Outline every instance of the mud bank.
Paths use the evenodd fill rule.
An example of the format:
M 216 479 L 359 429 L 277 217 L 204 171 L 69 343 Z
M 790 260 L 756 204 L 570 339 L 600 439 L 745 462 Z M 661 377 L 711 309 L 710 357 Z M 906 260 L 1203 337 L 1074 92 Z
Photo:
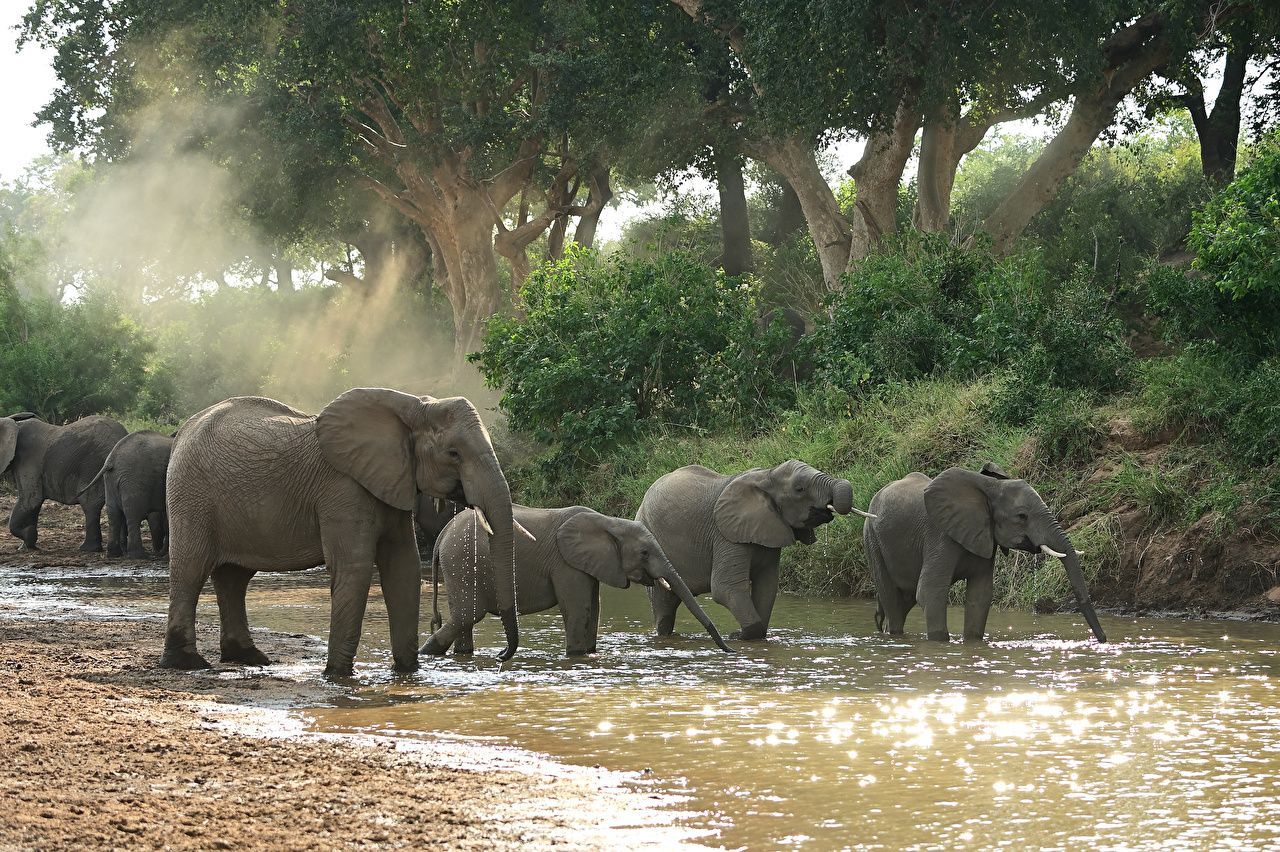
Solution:
M 328 848 L 370 844 L 423 848 L 612 848 L 626 833 L 617 825 L 644 795 L 596 788 L 586 770 L 577 777 L 550 777 L 515 771 L 474 771 L 433 764 L 421 754 L 369 740 L 248 736 L 225 724 L 248 707 L 270 705 L 274 700 L 321 699 L 335 686 L 301 684 L 267 675 L 235 679 L 190 676 L 147 667 L 160 651 L 160 632 L 156 620 L 58 621 L 16 618 L 0 604 L 0 763 L 0 798 L 9 803 L 0 819 L 0 848 L 139 847 L 264 848 Z M 264 650 L 284 662 L 315 650 L 289 639 L 264 639 Z

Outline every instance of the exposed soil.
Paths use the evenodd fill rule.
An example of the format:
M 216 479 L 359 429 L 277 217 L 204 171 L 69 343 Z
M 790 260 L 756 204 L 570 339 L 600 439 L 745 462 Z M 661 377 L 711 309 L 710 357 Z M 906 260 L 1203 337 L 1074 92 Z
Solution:
M 522 771 L 459 769 L 410 744 L 366 739 L 243 733 L 244 724 L 227 724 L 259 707 L 329 702 L 342 688 L 321 682 L 298 682 L 253 669 L 228 678 L 154 669 L 161 651 L 163 628 L 158 620 L 44 620 L 0 604 L 0 824 L 0 848 L 257 848 L 312 849 L 359 846 L 465 849 L 610 848 L 634 845 L 634 826 L 669 819 L 641 806 L 645 796 L 607 786 L 590 770 L 549 774 Z M 82 531 L 80 509 L 49 503 L 41 515 L 39 552 L 17 551 L 18 540 L 0 541 L 0 565 L 91 565 L 105 562 L 104 555 L 79 553 Z M 313 639 L 259 633 L 254 636 L 273 661 L 292 663 L 324 653 Z M 215 628 L 198 624 L 201 642 L 216 646 Z M 13 496 L 0 494 L 0 515 L 7 515 Z

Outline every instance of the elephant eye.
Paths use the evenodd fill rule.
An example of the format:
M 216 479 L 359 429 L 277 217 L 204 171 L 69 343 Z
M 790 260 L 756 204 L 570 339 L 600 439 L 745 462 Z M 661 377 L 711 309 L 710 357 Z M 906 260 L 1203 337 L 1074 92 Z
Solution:
M 1027 522 L 1029 515 L 1025 512 L 1019 512 L 1016 516 L 1018 520 L 1022 522 Z
M 452 459 L 459 462 L 462 458 L 461 453 L 455 449 L 451 448 L 447 451 L 447 455 Z
M 806 489 L 803 484 L 796 484 L 795 489 L 796 493 L 803 493 Z

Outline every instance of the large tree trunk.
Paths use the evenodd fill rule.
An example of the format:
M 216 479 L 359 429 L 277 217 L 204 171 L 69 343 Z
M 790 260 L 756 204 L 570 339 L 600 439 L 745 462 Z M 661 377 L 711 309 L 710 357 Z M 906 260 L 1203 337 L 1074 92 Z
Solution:
M 574 235 L 574 242 L 589 249 L 593 246 L 600 217 L 604 209 L 613 197 L 608 166 L 597 165 L 593 166 L 588 177 L 589 193 L 587 204 L 580 212 Z
M 783 245 L 798 231 L 805 226 L 804 214 L 798 197 L 789 184 L 784 181 L 782 185 L 782 193 L 778 206 L 774 228 L 767 238 L 770 244 L 775 247 Z
M 454 352 L 456 360 L 460 362 L 469 354 L 481 348 L 484 321 L 498 311 L 502 302 L 499 284 L 497 257 L 494 247 L 494 225 L 489 215 L 458 215 L 447 228 L 433 228 L 432 232 L 442 254 L 441 260 L 448 274 L 444 291 L 453 309 L 455 331 Z
M 1102 73 L 1102 84 L 1092 91 L 1077 95 L 1067 123 L 1034 162 L 1018 184 L 985 221 L 983 227 L 992 237 L 994 250 L 1000 253 L 1007 253 L 1030 222 L 1054 196 L 1063 182 L 1073 173 L 1099 134 L 1113 122 L 1118 103 L 1143 80 L 1168 60 L 1171 50 L 1170 39 L 1160 16 L 1152 15 L 1139 20 L 1113 37 L 1107 51 L 1118 59 Z
M 911 224 L 918 230 L 926 232 L 943 232 L 949 225 L 950 200 L 957 166 L 960 158 L 955 155 L 956 139 L 956 124 L 945 116 L 934 116 L 924 124 L 920 149 L 917 177 L 917 200 Z
M 905 166 L 914 147 L 915 133 L 920 124 L 920 116 L 914 94 L 906 96 L 895 113 L 893 124 L 888 129 L 874 132 L 869 136 L 861 159 L 848 170 L 855 183 L 858 208 L 863 214 L 872 245 L 884 236 L 896 232 L 898 195 Z M 869 252 L 870 246 L 856 255 L 860 258 Z
M 714 154 L 720 203 L 720 220 L 722 235 L 721 266 L 727 276 L 739 276 L 752 270 L 751 239 L 742 163 L 736 154 L 722 146 L 715 146 Z
M 1243 36 L 1233 44 L 1226 57 L 1221 86 L 1210 112 L 1207 108 L 1202 85 L 1198 79 L 1189 82 L 1186 93 L 1180 98 L 1189 111 L 1196 129 L 1200 147 L 1203 174 L 1210 184 L 1217 187 L 1224 186 L 1234 178 L 1238 149 L 1241 116 L 1240 105 L 1246 79 L 1246 67 L 1253 53 L 1252 39 Z
M 748 154 L 767 163 L 785 179 L 797 196 L 821 263 L 825 285 L 832 290 L 837 289 L 852 255 L 862 257 L 871 246 L 866 224 L 860 213 L 847 220 L 840 210 L 836 197 L 820 170 L 812 147 L 794 136 L 779 140 L 767 140 L 748 144 Z

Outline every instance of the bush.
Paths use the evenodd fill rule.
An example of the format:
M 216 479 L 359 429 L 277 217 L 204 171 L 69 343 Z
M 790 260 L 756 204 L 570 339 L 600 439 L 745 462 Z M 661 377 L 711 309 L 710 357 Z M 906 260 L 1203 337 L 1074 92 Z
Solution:
M 1189 244 L 1196 253 L 1196 267 L 1215 276 L 1219 287 L 1238 297 L 1265 292 L 1280 293 L 1280 137 L 1275 137 L 1263 145 L 1248 166 L 1194 218 Z
M 1007 422 L 1027 422 L 1048 387 L 1106 393 L 1121 388 L 1130 353 L 1124 342 L 1124 327 L 1110 303 L 1110 296 L 1081 274 L 1054 287 L 1035 254 L 997 259 L 983 251 L 956 248 L 940 237 L 901 238 L 891 249 L 869 256 L 847 275 L 844 288 L 830 297 L 828 311 L 806 343 L 821 380 L 847 389 L 914 380 L 934 374 L 968 378 L 996 369 L 1005 370 L 1004 398 L 997 406 Z
M 612 256 L 606 260 L 591 252 L 576 251 L 535 271 L 521 288 L 523 317 L 492 317 L 487 327 L 483 350 L 471 357 L 492 387 L 505 389 L 500 406 L 509 414 L 512 428 L 531 431 L 539 440 L 558 445 L 558 459 L 573 462 L 594 457 L 613 444 L 630 441 L 659 425 L 692 429 L 729 422 L 750 423 L 763 412 L 787 402 L 791 389 L 775 377 L 786 332 L 780 326 L 758 333 L 756 299 L 749 285 L 729 279 L 680 251 L 649 259 Z
M 1275 319 L 1280 316 L 1280 288 L 1255 290 L 1240 295 L 1224 290 L 1213 277 L 1152 262 L 1139 277 L 1128 295 L 1136 302 L 1144 315 L 1157 319 L 1159 336 L 1167 343 L 1175 345 L 1196 341 L 1212 341 L 1251 360 L 1256 360 L 1280 349 L 1280 324 Z
M 30 410 L 49 422 L 64 423 L 90 414 L 106 412 L 123 413 L 133 407 L 146 380 L 146 363 L 154 347 L 141 328 L 122 313 L 114 298 L 104 292 L 91 290 L 81 301 L 67 305 L 46 297 L 20 298 L 14 288 L 0 283 L 0 377 L 0 412 Z

